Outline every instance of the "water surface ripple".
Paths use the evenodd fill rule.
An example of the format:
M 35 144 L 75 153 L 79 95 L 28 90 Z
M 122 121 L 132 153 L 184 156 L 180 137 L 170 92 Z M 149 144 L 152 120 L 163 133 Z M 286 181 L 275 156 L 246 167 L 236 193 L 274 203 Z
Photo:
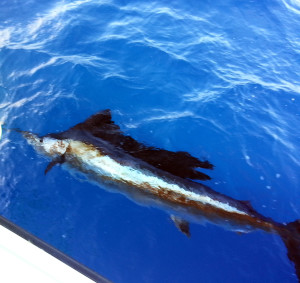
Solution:
M 280 222 L 289 222 L 300 218 L 300 181 L 299 177 L 300 157 L 300 81 L 300 0 L 229 1 L 217 3 L 210 1 L 137 1 L 87 0 L 67 1 L 5 0 L 0 2 L 0 121 L 5 122 L 5 127 L 16 127 L 42 134 L 64 130 L 102 109 L 111 109 L 115 121 L 125 133 L 150 145 L 176 151 L 187 151 L 195 156 L 208 159 L 216 166 L 208 185 L 214 189 L 238 199 L 249 200 L 257 211 Z M 275 282 L 297 282 L 293 267 L 287 257 L 285 248 L 279 238 L 259 232 L 239 236 L 232 232 L 210 225 L 192 225 L 192 238 L 188 240 L 176 230 L 166 212 L 138 206 L 120 195 L 110 194 L 87 182 L 75 174 L 56 167 L 45 177 L 43 173 L 48 161 L 35 153 L 17 133 L 4 132 L 0 145 L 0 213 L 7 217 L 115 282 Z

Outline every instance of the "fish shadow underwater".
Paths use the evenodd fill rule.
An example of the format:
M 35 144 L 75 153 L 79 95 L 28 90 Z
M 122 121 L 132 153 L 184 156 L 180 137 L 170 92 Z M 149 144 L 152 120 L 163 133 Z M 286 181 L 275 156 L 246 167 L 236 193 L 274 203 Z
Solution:
M 198 171 L 198 168 L 213 169 L 213 165 L 206 160 L 202 161 L 186 152 L 174 152 L 145 145 L 126 135 L 121 131 L 119 126 L 112 121 L 110 110 L 104 110 L 90 117 L 86 120 L 61 133 L 53 133 L 42 136 L 26 131 L 20 131 L 27 141 L 31 145 L 40 153 L 52 159 L 45 171 L 45 175 L 57 164 L 62 164 L 85 175 L 90 179 L 99 183 L 109 189 L 122 193 L 139 203 L 153 204 L 171 212 L 171 218 L 178 229 L 187 236 L 190 237 L 189 221 L 197 222 L 200 218 L 215 224 L 228 227 L 228 222 L 235 230 L 244 230 L 248 231 L 259 229 L 279 235 L 287 248 L 287 255 L 294 264 L 299 283 L 300 281 L 300 220 L 289 223 L 279 223 L 255 211 L 249 202 L 237 200 L 217 192 L 195 180 L 205 181 L 211 179 L 208 175 Z

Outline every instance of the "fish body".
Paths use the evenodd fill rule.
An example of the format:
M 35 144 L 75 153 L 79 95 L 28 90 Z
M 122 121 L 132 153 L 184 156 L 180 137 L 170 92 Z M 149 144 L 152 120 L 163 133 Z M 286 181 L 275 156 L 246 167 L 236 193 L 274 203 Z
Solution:
M 83 173 L 91 179 L 96 180 L 100 183 L 118 190 L 138 202 L 143 197 L 143 203 L 151 203 L 157 206 L 162 206 L 167 207 L 174 213 L 180 216 L 180 212 L 184 215 L 190 213 L 193 219 L 200 215 L 205 217 L 212 222 L 219 223 L 226 217 L 226 225 L 231 222 L 233 226 L 244 224 L 247 229 L 257 227 L 266 230 L 276 230 L 279 224 L 258 214 L 252 209 L 248 203 L 235 200 L 229 197 L 216 192 L 205 185 L 181 178 L 156 168 L 121 151 L 112 147 L 106 142 L 96 146 L 82 141 L 71 139 L 57 139 L 50 137 L 39 138 L 32 135 L 30 141 L 38 150 L 53 159 L 55 163 L 60 163 L 59 158 L 63 155 L 63 163 L 69 167 Z
M 36 150 L 52 159 L 44 173 L 46 173 L 57 164 L 63 164 L 78 171 L 108 188 L 122 193 L 139 203 L 150 204 L 164 208 L 169 213 L 177 228 L 186 235 L 190 237 L 189 221 L 205 220 L 223 226 L 232 227 L 237 231 L 249 231 L 255 229 L 261 229 L 267 232 L 279 234 L 286 245 L 289 258 L 294 262 L 298 276 L 300 276 L 300 222 L 296 221 L 288 224 L 278 223 L 258 213 L 248 202 L 236 200 L 230 197 L 215 191 L 203 184 L 191 180 L 196 179 L 208 180 L 209 176 L 194 169 L 200 167 L 211 170 L 213 166 L 207 161 L 201 161 L 183 152 L 171 152 L 146 146 L 123 134 L 113 122 L 109 110 L 105 110 L 64 132 L 51 134 L 41 137 L 29 132 L 21 131 L 29 143 L 34 146 Z M 171 161 L 168 165 L 168 156 Z

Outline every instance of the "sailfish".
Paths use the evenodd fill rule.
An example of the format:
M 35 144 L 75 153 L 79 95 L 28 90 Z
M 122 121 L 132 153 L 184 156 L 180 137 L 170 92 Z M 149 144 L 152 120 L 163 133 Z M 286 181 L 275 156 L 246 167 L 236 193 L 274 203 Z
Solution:
M 187 236 L 191 237 L 189 222 L 195 222 L 206 221 L 238 231 L 250 231 L 258 229 L 277 234 L 281 237 L 287 249 L 287 255 L 294 264 L 298 280 L 300 280 L 300 220 L 289 223 L 279 223 L 259 213 L 246 201 L 237 200 L 218 192 L 198 181 L 210 180 L 208 175 L 200 172 L 198 168 L 213 169 L 213 165 L 207 160 L 202 161 L 186 152 L 174 152 L 146 145 L 123 133 L 118 125 L 113 122 L 110 110 L 104 110 L 93 115 L 86 120 L 61 133 L 53 133 L 42 136 L 26 131 L 20 131 L 29 143 L 40 153 L 46 156 L 51 160 L 45 170 L 46 175 L 54 165 L 60 164 L 85 175 L 90 180 L 96 181 L 104 188 L 124 194 L 129 198 L 142 205 L 153 205 L 164 209 L 169 213 L 177 228 Z

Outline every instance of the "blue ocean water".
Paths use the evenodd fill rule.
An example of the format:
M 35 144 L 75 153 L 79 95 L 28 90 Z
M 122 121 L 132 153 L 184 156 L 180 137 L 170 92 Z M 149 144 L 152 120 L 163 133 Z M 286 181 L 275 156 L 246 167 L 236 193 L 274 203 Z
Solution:
M 240 200 L 249 200 L 257 211 L 279 222 L 289 222 L 300 218 L 300 134 L 299 130 L 300 118 L 300 0 L 224 1 L 150 1 L 86 0 L 71 1 L 1 0 L 0 5 L 0 119 L 7 128 L 15 127 L 41 134 L 64 131 L 102 109 L 111 109 L 114 120 L 126 134 L 149 145 L 175 151 L 186 151 L 199 158 L 206 158 L 215 165 L 215 169 L 208 173 L 213 179 L 205 183 L 215 190 Z M 165 211 L 138 205 L 120 194 L 112 194 L 56 165 L 45 177 L 44 171 L 49 161 L 35 152 L 18 133 L 4 131 L 0 146 L 0 214 L 115 282 L 297 282 L 293 265 L 288 259 L 285 246 L 278 236 L 259 231 L 241 235 L 210 224 L 203 225 L 191 224 L 191 236 L 190 240 L 178 231 Z

